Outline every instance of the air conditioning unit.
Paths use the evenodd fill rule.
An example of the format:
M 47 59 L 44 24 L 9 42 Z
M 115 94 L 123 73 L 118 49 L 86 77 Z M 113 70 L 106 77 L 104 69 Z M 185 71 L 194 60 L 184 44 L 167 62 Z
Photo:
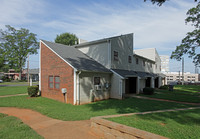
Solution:
M 102 86 L 101 88 L 101 85 L 95 85 L 95 90 L 101 90 Z

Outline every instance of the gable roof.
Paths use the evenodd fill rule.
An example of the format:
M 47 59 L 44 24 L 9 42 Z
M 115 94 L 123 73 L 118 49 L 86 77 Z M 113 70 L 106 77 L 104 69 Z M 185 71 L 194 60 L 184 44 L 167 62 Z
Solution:
M 156 49 L 154 48 L 147 48 L 143 49 L 140 49 L 134 50 L 134 53 L 140 56 L 144 57 L 153 61 L 155 61 Z
M 77 49 L 71 46 L 69 46 L 61 44 L 51 42 L 43 40 L 41 40 L 42 42 L 56 54 L 73 68 L 80 71 L 85 71 L 102 72 L 110 72 L 110 70 L 109 70 L 99 63 L 93 59 L 83 53 Z
M 156 77 L 157 75 L 152 73 L 137 71 L 128 70 L 116 69 L 111 69 L 125 79 L 129 77 L 139 77 L 143 78 L 150 77 Z

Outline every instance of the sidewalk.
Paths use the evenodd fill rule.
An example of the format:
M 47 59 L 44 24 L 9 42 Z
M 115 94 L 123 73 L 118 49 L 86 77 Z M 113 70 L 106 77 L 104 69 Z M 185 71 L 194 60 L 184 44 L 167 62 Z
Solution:
M 9 95 L 0 96 L 0 98 L 7 97 L 17 96 L 28 95 L 26 92 L 25 94 L 21 94 Z
M 26 124 L 29 126 L 39 134 L 45 138 L 46 139 L 95 139 L 99 137 L 94 136 L 90 131 L 90 122 L 89 120 L 79 121 L 64 121 L 50 118 L 39 113 L 38 112 L 27 109 L 22 109 L 10 107 L 0 107 L 0 113 L 8 114 L 10 116 L 14 116 L 20 119 Z
M 192 105 L 200 106 L 200 103 L 195 103 L 183 102 L 171 100 L 161 99 L 157 98 L 153 98 L 141 96 L 131 96 L 131 97 L 144 99 L 155 100 L 159 101 L 172 102 L 183 104 L 187 104 Z

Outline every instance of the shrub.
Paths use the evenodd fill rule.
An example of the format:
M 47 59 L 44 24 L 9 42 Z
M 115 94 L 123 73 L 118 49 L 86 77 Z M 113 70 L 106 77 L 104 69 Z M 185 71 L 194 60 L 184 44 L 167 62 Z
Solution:
M 169 86 L 168 88 L 168 85 L 163 85 L 165 86 L 162 86 L 158 89 L 168 90 Z
M 28 94 L 30 97 L 36 97 L 38 92 L 39 88 L 38 86 L 30 86 L 27 88 Z
M 151 95 L 154 94 L 154 88 L 146 87 L 143 89 L 143 93 L 147 95 Z

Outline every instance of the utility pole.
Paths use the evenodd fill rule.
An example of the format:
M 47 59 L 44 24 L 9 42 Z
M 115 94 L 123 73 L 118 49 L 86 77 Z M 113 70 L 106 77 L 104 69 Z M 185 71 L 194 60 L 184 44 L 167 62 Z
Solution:
M 29 84 L 29 54 L 28 54 L 27 67 L 27 76 L 28 86 Z
M 182 85 L 184 85 L 184 58 L 182 58 Z

